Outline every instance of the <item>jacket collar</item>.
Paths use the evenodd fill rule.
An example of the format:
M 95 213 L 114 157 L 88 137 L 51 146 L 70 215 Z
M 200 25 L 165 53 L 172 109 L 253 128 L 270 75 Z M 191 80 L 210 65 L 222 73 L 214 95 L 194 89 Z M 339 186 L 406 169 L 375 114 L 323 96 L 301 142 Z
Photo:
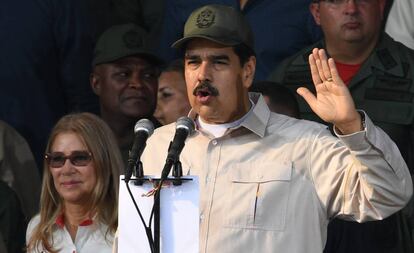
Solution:
M 249 98 L 252 100 L 254 104 L 251 112 L 241 124 L 239 127 L 241 126 L 249 130 L 257 135 L 262 138 L 265 136 L 266 128 L 268 122 L 270 117 L 270 111 L 263 98 L 261 94 L 257 93 L 249 93 Z M 194 110 L 191 110 L 188 116 L 195 121 L 198 115 Z

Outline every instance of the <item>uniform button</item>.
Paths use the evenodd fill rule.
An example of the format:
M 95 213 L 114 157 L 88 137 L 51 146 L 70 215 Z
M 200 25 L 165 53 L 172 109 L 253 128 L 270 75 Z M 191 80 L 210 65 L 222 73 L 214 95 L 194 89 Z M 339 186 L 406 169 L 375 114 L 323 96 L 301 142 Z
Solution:
M 201 214 L 200 216 L 200 220 L 203 221 L 205 217 L 204 214 Z
M 213 140 L 212 143 L 214 146 L 217 145 L 218 141 L 217 143 L 217 140 Z

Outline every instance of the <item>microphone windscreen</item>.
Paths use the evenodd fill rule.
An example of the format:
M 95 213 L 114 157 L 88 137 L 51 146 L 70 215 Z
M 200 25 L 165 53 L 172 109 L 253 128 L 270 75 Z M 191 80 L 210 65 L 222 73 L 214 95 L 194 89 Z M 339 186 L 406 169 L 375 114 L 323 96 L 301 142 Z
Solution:
M 150 120 L 146 119 L 141 119 L 135 124 L 134 131 L 135 134 L 140 131 L 146 131 L 148 135 L 148 137 L 152 135 L 154 131 L 154 126 L 152 122 Z
M 176 121 L 176 129 L 183 128 L 187 130 L 188 131 L 188 135 L 192 135 L 195 129 L 195 125 L 194 121 L 190 118 L 185 116 L 181 117 Z

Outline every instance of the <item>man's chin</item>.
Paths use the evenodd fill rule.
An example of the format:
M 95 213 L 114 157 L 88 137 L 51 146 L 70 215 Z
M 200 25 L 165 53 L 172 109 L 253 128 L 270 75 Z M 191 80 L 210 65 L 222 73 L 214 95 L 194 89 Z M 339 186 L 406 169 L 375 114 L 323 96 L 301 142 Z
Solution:
M 129 110 L 125 110 L 122 113 L 125 117 L 130 118 L 132 120 L 137 120 L 145 118 L 149 119 L 152 118 L 153 113 L 152 113 L 149 111 L 145 111 Z
M 364 39 L 364 37 L 360 32 L 356 31 L 348 31 L 348 33 L 344 34 L 344 40 L 348 42 L 349 43 L 361 43 Z
M 217 112 L 220 111 L 215 108 L 208 106 L 202 106 L 197 109 L 199 110 L 194 109 L 202 120 L 207 123 L 216 124 L 217 124 L 223 121 L 223 120 Z

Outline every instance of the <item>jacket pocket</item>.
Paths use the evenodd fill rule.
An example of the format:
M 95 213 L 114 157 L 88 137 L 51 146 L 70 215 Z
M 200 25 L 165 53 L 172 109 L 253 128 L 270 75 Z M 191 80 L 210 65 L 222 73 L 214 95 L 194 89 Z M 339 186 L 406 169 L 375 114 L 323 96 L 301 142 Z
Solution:
M 229 189 L 226 195 L 227 202 L 224 223 L 225 227 L 247 229 L 274 231 L 279 231 L 284 230 L 287 209 L 289 197 L 292 166 L 289 161 L 283 164 L 270 163 L 252 164 L 239 164 L 230 169 L 228 174 L 229 184 Z

